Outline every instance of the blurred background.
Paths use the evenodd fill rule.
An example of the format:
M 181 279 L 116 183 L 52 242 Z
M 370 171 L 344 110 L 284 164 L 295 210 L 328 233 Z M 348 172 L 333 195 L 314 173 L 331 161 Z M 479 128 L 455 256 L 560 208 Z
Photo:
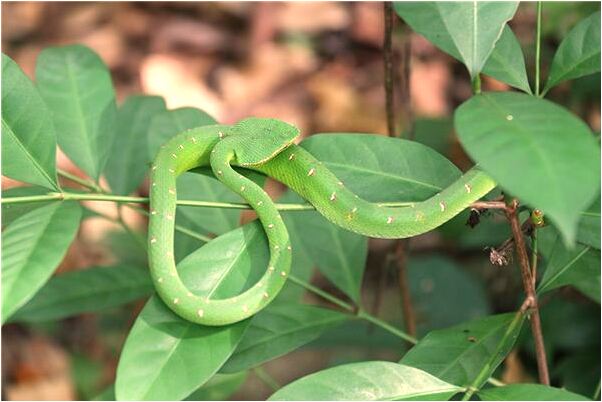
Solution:
M 123 3 L 2 2 L 2 51 L 15 60 L 32 79 L 37 55 L 44 47 L 81 42 L 96 51 L 110 68 L 119 101 L 137 93 L 163 95 L 169 109 L 185 106 L 201 108 L 224 124 L 250 115 L 275 117 L 299 126 L 304 136 L 320 132 L 364 132 L 387 136 L 383 66 L 383 4 L 379 2 L 291 2 L 273 3 L 249 2 Z M 56 322 L 30 325 L 12 324 L 2 327 L 2 399 L 91 399 L 113 382 L 122 343 L 144 301 L 100 314 L 81 315 Z M 513 264 L 503 268 L 491 266 L 485 247 L 500 245 L 510 234 L 504 221 L 493 216 L 473 232 L 457 220 L 432 233 L 411 240 L 406 258 L 418 335 L 487 314 L 511 311 L 520 299 L 520 276 Z M 472 164 L 454 137 L 451 112 L 472 94 L 468 76 L 461 64 L 432 46 L 426 39 L 411 33 L 396 16 L 393 41 L 397 128 L 436 150 L 464 169 Z M 565 288 L 542 300 L 542 318 L 554 382 L 577 392 L 592 394 L 600 374 L 600 307 L 575 290 Z M 331 331 L 304 348 L 264 365 L 264 369 L 281 384 L 326 366 L 359 359 L 397 359 L 406 345 L 375 328 L 355 322 Z M 102 219 L 87 218 L 58 272 L 138 258 L 117 226 Z M 371 241 L 363 288 L 365 305 L 380 317 L 402 326 L 399 286 L 392 242 Z M 575 23 L 600 7 L 598 3 L 544 3 L 542 57 L 543 77 L 559 42 Z M 598 133 L 600 129 L 600 74 L 560 85 L 548 96 L 581 116 Z M 499 370 L 498 377 L 507 382 L 533 381 L 536 376 L 530 331 L 524 331 L 521 342 Z M 522 44 L 529 73 L 534 72 L 535 3 L 522 4 L 510 24 Z M 250 373 L 232 399 L 265 399 L 272 391 L 256 373 Z M 507 86 L 484 76 L 483 90 L 508 90 Z M 59 168 L 84 176 L 64 155 L 59 155 Z M 115 215 L 112 204 L 89 202 L 88 207 Z M 143 230 L 145 221 L 138 215 L 125 216 L 129 223 Z M 404 73 L 403 59 L 409 48 L 411 73 L 408 81 Z M 336 293 L 325 279 L 316 274 L 313 282 Z M 3 190 L 20 184 L 2 177 Z M 281 189 L 272 185 L 271 192 L 276 196 Z

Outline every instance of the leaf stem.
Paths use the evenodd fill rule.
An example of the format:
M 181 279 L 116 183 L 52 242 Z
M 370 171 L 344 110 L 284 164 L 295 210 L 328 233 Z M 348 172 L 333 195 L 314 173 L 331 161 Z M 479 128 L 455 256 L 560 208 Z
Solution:
M 289 280 L 299 286 L 313 293 L 334 304 L 349 312 L 354 313 L 355 309 L 352 305 L 340 299 L 335 296 L 328 293 L 315 286 L 308 283 L 298 278 L 293 275 L 289 275 Z
M 145 204 L 149 203 L 149 198 L 145 197 L 126 196 L 122 196 L 104 193 L 88 193 L 53 192 L 43 195 L 15 197 L 5 197 L 0 200 L 0 204 L 9 204 L 39 202 L 55 200 L 97 201 L 102 201 L 122 203 L 134 203 Z M 244 203 L 235 203 L 204 201 L 188 200 L 177 200 L 177 205 L 182 206 L 208 207 L 213 208 L 240 209 L 252 209 L 251 205 Z M 285 211 L 306 211 L 315 210 L 314 206 L 308 203 L 299 203 L 295 204 L 281 203 L 275 203 L 278 210 Z M 411 206 L 414 202 L 384 202 L 379 204 L 386 207 L 406 207 Z
M 361 309 L 359 309 L 357 313 L 357 317 L 372 323 L 406 341 L 412 344 L 416 344 L 418 341 L 416 338 L 402 331 L 382 320 L 372 315 Z
M 281 386 L 266 370 L 259 366 L 254 368 L 253 369 L 254 374 L 263 382 L 273 391 L 276 391 L 281 388 Z
M 536 37 L 535 74 L 535 95 L 538 97 L 543 96 L 540 93 L 540 72 L 541 50 L 541 33 L 542 5 L 542 1 L 537 1 L 537 18 Z
M 105 193 L 103 189 L 95 183 L 93 181 L 85 179 L 86 178 L 81 178 L 75 175 L 61 169 L 57 169 L 57 173 L 61 176 L 72 181 L 81 185 L 84 187 L 89 189 L 98 193 Z
M 473 95 L 474 94 L 476 95 L 481 93 L 481 81 L 480 76 L 478 73 L 474 78 L 472 82 Z

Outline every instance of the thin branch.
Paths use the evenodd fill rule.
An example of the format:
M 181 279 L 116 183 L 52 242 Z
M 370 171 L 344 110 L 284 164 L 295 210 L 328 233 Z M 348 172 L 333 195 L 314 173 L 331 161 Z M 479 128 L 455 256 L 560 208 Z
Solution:
M 93 181 L 83 178 L 81 178 L 68 172 L 61 169 L 57 169 L 57 173 L 61 176 L 65 178 L 81 185 L 86 188 L 99 193 L 105 193 L 103 189 Z
M 402 60 L 402 76 L 401 80 L 400 108 L 403 114 L 403 122 L 404 129 L 403 131 L 407 139 L 412 140 L 414 139 L 414 115 L 411 103 L 411 30 L 405 22 L 403 25 L 403 37 Z
M 395 137 L 395 123 L 394 100 L 393 64 L 392 36 L 393 22 L 393 15 L 392 2 L 388 1 L 383 2 L 384 18 L 384 38 L 383 49 L 384 71 L 384 84 L 385 90 L 386 112 L 388 135 L 391 137 Z
M 535 283 L 529 265 L 529 260 L 521 228 L 518 217 L 518 200 L 513 200 L 506 213 L 511 226 L 518 258 L 524 290 L 527 297 L 531 304 L 530 306 L 531 316 L 530 315 L 531 328 L 535 344 L 536 357 L 540 382 L 546 385 L 550 385 L 546 354 L 542 331 L 537 298 L 535 290 Z

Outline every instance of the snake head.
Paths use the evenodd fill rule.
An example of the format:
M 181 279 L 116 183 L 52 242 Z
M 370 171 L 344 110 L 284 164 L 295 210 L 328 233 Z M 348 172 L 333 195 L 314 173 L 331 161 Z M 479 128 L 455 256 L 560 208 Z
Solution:
M 233 126 L 230 133 L 233 137 L 233 148 L 239 165 L 244 166 L 251 166 L 261 164 L 273 158 L 283 150 L 289 146 L 300 133 L 297 127 L 276 119 L 250 117 L 240 121 Z

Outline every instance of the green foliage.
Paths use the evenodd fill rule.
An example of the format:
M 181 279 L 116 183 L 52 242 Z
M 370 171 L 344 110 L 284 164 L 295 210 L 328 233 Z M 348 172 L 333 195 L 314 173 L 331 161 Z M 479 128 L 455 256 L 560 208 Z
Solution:
M 502 33 L 507 21 L 511 19 L 516 11 L 519 2 L 397 2 L 394 7 L 397 13 L 413 30 L 422 35 L 442 50 L 464 63 L 473 80 L 481 72 Z M 509 74 L 505 70 L 504 75 Z
M 2 53 L 2 155 L 12 155 L 2 159 L 2 174 L 27 183 L 39 185 L 54 190 L 58 189 L 55 164 L 56 146 L 56 138 L 51 116 L 34 85 L 14 61 Z M 36 115 L 35 119 L 27 118 Z
M 114 123 L 116 112 L 115 94 L 108 69 L 98 55 L 86 47 L 79 45 L 46 48 L 38 57 L 36 67 L 36 82 L 43 99 L 51 111 L 59 145 L 71 160 L 92 178 L 97 181 L 106 163 L 114 138 Z
M 269 400 L 365 400 L 369 401 L 382 400 L 445 400 L 461 390 L 461 388 L 445 382 L 423 371 L 410 367 L 390 362 L 374 361 L 344 365 L 331 368 L 306 376 L 284 387 L 271 396 Z
M 561 401 L 590 400 L 581 395 L 570 392 L 566 390 L 537 384 L 512 384 L 496 388 L 491 388 L 483 390 L 478 393 L 479 398 L 484 401 L 550 401 L 548 400 Z
M 601 22 L 601 17 L 600 10 L 582 21 L 573 28 L 562 41 L 554 57 L 544 91 L 545 93 L 554 86 L 564 81 L 577 78 L 586 75 L 600 72 L 600 66 L 601 44 L 600 40 Z
M 499 183 L 501 187 L 531 206 L 542 210 L 548 219 L 556 224 L 568 245 L 574 243 L 581 211 L 589 206 L 598 192 L 600 180 L 600 149 L 587 125 L 567 110 L 551 102 L 523 94 L 501 92 L 477 95 L 460 106 L 455 113 L 455 124 L 460 140 L 471 157 Z M 575 180 L 575 172 L 579 172 L 579 180 Z
M 50 277 L 66 253 L 77 232 L 81 217 L 82 210 L 78 203 L 54 203 L 31 211 L 12 222 L 2 235 L 2 323 L 6 322 L 14 312 L 32 298 Z

